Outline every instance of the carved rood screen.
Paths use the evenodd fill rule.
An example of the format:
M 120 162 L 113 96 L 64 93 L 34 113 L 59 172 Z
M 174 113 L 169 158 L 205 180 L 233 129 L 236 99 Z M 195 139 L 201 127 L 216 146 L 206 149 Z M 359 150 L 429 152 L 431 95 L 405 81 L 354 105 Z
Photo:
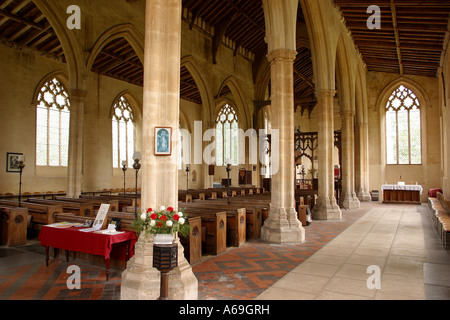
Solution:
M 318 145 L 318 132 L 295 132 L 295 160 L 297 165 L 297 161 L 304 157 L 308 158 L 313 162 Z M 337 130 L 334 134 L 334 147 L 338 148 L 339 154 L 339 163 L 341 163 L 340 159 L 341 151 L 341 132 Z
M 295 133 L 295 151 L 296 162 L 304 156 L 308 158 L 313 161 L 315 152 L 318 147 L 318 133 L 308 133 Z

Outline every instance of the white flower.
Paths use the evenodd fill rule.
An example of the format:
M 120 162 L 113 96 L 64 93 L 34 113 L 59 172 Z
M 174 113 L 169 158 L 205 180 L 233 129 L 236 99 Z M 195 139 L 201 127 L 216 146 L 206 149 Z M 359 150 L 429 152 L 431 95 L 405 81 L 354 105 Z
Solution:
M 140 217 L 142 220 L 145 220 L 147 216 L 147 214 L 146 213 L 142 213 Z
M 159 210 L 162 211 L 164 211 L 166 209 L 165 206 L 161 206 Z
M 183 215 L 183 213 L 181 212 L 179 212 L 177 213 L 179 217 L 182 217 Z
M 168 227 L 172 227 L 173 226 L 173 222 L 171 220 L 167 220 L 169 221 L 166 221 L 166 226 Z
M 184 218 L 180 218 L 178 221 L 179 224 L 182 225 L 185 223 L 185 219 Z
M 150 222 L 150 226 L 153 227 L 156 225 L 156 221 L 155 220 L 151 220 Z

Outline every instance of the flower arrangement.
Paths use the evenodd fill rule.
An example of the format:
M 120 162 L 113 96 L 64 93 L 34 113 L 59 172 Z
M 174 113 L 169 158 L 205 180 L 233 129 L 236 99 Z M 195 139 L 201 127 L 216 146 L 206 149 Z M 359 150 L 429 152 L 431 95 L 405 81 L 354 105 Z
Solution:
M 189 237 L 190 227 L 186 217 L 182 210 L 176 212 L 173 207 L 167 207 L 161 206 L 158 211 L 153 211 L 153 209 L 149 208 L 144 212 L 140 216 L 134 223 L 137 232 L 144 232 L 147 234 L 170 234 L 174 235 L 177 232 L 184 237 Z

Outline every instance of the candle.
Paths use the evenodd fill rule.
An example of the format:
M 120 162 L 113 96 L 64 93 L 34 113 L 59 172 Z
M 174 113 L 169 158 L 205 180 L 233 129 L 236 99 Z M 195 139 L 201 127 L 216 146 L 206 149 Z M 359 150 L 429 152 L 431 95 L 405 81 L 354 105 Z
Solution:
M 18 160 L 18 161 L 23 163 L 24 161 L 25 163 L 25 157 L 23 155 L 19 155 Z
M 127 166 L 127 161 L 125 160 L 122 161 L 122 166 Z

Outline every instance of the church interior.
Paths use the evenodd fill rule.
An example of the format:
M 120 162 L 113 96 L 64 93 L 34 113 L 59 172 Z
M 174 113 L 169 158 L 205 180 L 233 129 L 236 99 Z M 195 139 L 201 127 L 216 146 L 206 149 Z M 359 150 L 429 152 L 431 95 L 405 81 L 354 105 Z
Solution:
M 0 133 L 0 300 L 156 300 L 164 295 L 173 300 L 395 300 L 450 300 L 450 3 L 445 0 L 106 0 L 0 0 Z M 186 219 L 191 227 L 188 236 L 175 235 L 175 263 L 169 270 L 159 268 L 154 237 L 135 230 L 137 219 L 147 220 L 156 209 L 176 216 L 176 226 Z M 110 207 L 102 227 L 117 221 L 121 231 L 111 235 L 49 227 L 57 224 L 95 222 L 105 205 Z M 79 286 L 72 287 L 69 282 L 79 269 Z M 100 236 L 106 240 L 90 251 Z

